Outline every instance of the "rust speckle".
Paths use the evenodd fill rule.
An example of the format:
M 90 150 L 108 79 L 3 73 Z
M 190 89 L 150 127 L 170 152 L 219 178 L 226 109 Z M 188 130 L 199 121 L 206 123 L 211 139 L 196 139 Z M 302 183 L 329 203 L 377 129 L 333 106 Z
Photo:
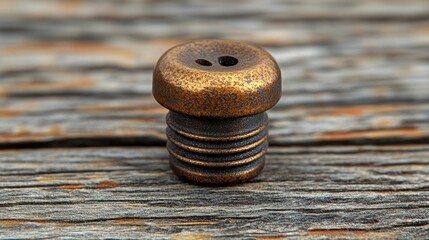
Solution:
M 58 2 L 61 11 L 62 10 L 63 10 L 61 13 L 69 15 L 70 14 L 77 12 L 82 7 L 83 3 L 83 1 L 81 0 L 63 0 Z
M 116 224 L 132 224 L 145 222 L 145 220 L 137 218 L 122 218 L 124 219 L 120 219 L 114 220 L 115 225 Z
M 332 108 L 329 110 L 329 114 L 335 116 L 349 116 L 356 117 L 374 113 L 381 113 L 392 112 L 397 111 L 403 108 L 403 107 L 395 105 L 362 105 L 360 106 L 351 106 Z
M 0 154 L 6 154 L 17 153 L 18 151 L 14 149 L 0 149 Z
M 415 128 L 398 128 L 396 129 L 392 129 L 370 130 L 352 131 L 346 132 L 331 132 L 320 134 L 316 139 L 323 140 L 341 140 L 356 139 L 365 138 L 376 139 L 392 137 L 406 137 L 411 138 L 420 137 L 425 134 L 419 129 Z
M 46 138 L 50 138 L 54 136 L 64 136 L 62 128 L 55 126 L 51 128 L 43 131 L 44 132 L 33 132 L 28 129 L 24 127 L 20 127 L 16 129 L 13 133 L 4 133 L 0 134 L 0 138 L 4 141 L 11 141 L 9 142 L 18 141 L 26 141 L 42 139 Z
M 48 176 L 41 176 L 37 178 L 38 182 L 51 182 L 59 180 L 59 178 L 55 176 L 51 176 L 47 175 Z
M 63 134 L 63 130 L 62 128 L 57 126 L 52 126 L 49 132 L 49 133 L 54 136 L 61 136 Z
M 395 126 L 397 123 L 398 122 L 387 119 L 377 119 L 373 121 L 372 122 L 372 123 L 374 126 L 382 128 L 391 127 Z
M 45 54 L 61 54 L 84 55 L 99 55 L 115 57 L 125 64 L 133 63 L 137 56 L 137 53 L 130 49 L 122 48 L 106 44 L 101 43 L 87 42 L 36 42 L 34 43 L 28 43 L 18 44 L 6 47 L 2 50 L 3 54 L 17 55 L 24 54 L 42 53 Z
M 308 231 L 308 235 L 339 235 L 350 234 L 357 235 L 366 234 L 370 231 L 365 230 L 347 229 L 316 229 L 314 230 L 310 230 Z
M 51 128 L 49 132 L 51 135 L 56 136 L 61 136 L 63 132 L 62 128 L 57 126 L 55 126 Z
M 181 235 L 176 235 L 171 238 L 173 240 L 179 240 L 183 239 L 194 240 L 204 240 L 211 239 L 211 236 L 206 234 L 179 234 Z
M 424 36 L 429 36 L 429 26 L 427 24 L 423 24 L 425 25 L 419 26 L 416 28 L 416 34 Z
M 13 219 L 9 219 L 7 220 L 0 220 L 0 228 L 3 227 L 15 227 L 19 225 L 28 224 L 54 224 L 61 227 L 68 225 L 67 223 L 59 222 L 54 222 L 42 219 L 36 220 L 29 220 Z
M 23 91 L 53 91 L 62 90 L 83 89 L 87 89 L 95 85 L 95 81 L 91 79 L 85 78 L 80 79 L 76 79 L 67 81 L 55 82 L 31 82 L 15 83 L 5 84 L 0 87 L 0 90 L 5 93 L 9 93 L 18 91 L 22 92 Z
M 15 135 L 21 136 L 25 135 L 29 135 L 31 133 L 30 130 L 26 129 L 28 128 L 21 127 L 17 129 L 16 128 Z
M 81 184 L 69 184 L 61 186 L 61 188 L 69 190 L 83 189 L 85 187 Z
M 150 113 L 151 114 L 164 114 L 168 112 L 165 108 L 158 106 L 144 107 L 134 106 L 107 106 L 93 105 L 89 105 L 87 106 L 83 106 L 78 109 L 82 111 L 83 112 L 89 112 L 93 113 L 100 112 L 112 111 L 131 112 L 146 114 Z M 149 121 L 146 118 L 145 121 Z
M 27 221 L 23 220 L 0 220 L 0 226 L 5 227 L 14 227 L 21 224 L 27 223 Z
M 20 116 L 22 113 L 20 111 L 16 111 L 4 109 L 0 109 L 0 117 L 3 118 L 12 118 Z
M 119 187 L 119 183 L 117 181 L 105 180 L 107 181 L 102 181 L 97 184 L 96 187 L 97 188 L 101 189 L 114 188 Z

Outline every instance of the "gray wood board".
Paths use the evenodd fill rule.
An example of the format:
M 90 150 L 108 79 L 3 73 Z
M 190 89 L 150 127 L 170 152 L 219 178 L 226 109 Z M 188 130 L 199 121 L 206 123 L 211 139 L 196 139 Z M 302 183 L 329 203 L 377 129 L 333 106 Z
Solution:
M 375 0 L 263 1 L 199 1 L 195 0 L 165 1 L 105 0 L 77 1 L 31 0 L 7 0 L 0 3 L 0 238 L 88 238 L 207 239 L 212 238 L 291 239 L 429 239 L 429 232 L 429 57 L 429 5 L 426 0 L 392 1 Z M 270 147 L 265 171 L 252 182 L 231 187 L 211 188 L 190 185 L 179 180 L 169 169 L 165 145 L 164 118 L 167 110 L 158 105 L 151 95 L 152 68 L 161 54 L 174 45 L 196 38 L 220 38 L 241 40 L 263 46 L 277 59 L 282 70 L 283 96 L 277 106 L 270 111 Z
M 267 166 L 262 175 L 251 182 L 231 187 L 210 188 L 190 185 L 179 180 L 169 171 L 167 151 L 163 147 L 117 148 L 85 148 L 26 150 L 0 150 L 0 236 L 7 238 L 46 238 L 69 237 L 97 238 L 106 237 L 137 238 L 135 237 L 164 238 L 174 234 L 178 237 L 201 239 L 213 237 L 252 237 L 264 239 L 271 237 L 330 238 L 354 239 L 359 238 L 429 238 L 429 148 L 425 145 L 402 146 L 287 147 L 271 147 L 267 156 Z
M 226 27 L 217 37 L 244 40 L 265 46 L 278 60 L 283 72 L 283 96 L 279 103 L 270 113 L 272 120 L 270 140 L 272 144 L 323 144 L 331 142 L 349 143 L 363 140 L 376 142 L 416 140 L 427 142 L 429 130 L 428 96 L 429 92 L 427 54 L 429 47 L 428 22 L 386 22 L 376 23 L 363 21 L 341 22 L 287 22 L 250 25 L 255 29 L 243 29 L 249 36 L 243 35 L 238 31 L 239 25 L 229 32 Z M 65 145 L 76 145 L 76 140 L 107 138 L 116 145 L 134 138 L 138 144 L 164 143 L 164 116 L 166 112 L 151 96 L 152 68 L 159 56 L 168 48 L 188 39 L 180 36 L 170 36 L 167 30 L 161 38 L 141 39 L 116 33 L 111 36 L 100 35 L 100 40 L 76 40 L 67 35 L 63 40 L 51 35 L 42 40 L 28 32 L 18 32 L 19 41 L 15 38 L 16 32 L 3 31 L 0 40 L 0 137 L 0 145 L 27 143 L 26 146 L 43 142 L 63 141 Z M 202 25 L 188 28 L 193 38 L 211 36 L 212 29 L 203 28 L 208 23 L 203 19 L 195 24 Z M 124 27 L 102 21 L 97 29 L 120 29 Z M 176 24 L 178 29 L 182 25 L 168 19 L 163 25 Z M 154 23 L 141 21 L 141 25 L 146 26 Z M 57 34 L 63 34 L 60 29 L 51 29 Z M 47 28 L 41 31 L 44 35 L 50 32 Z M 56 20 L 49 20 L 57 26 Z M 88 24 L 94 20 L 87 19 Z

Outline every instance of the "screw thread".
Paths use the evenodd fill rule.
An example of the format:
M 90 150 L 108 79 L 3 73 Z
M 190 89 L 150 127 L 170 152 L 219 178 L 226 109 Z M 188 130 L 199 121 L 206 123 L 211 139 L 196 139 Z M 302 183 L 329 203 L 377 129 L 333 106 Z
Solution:
M 263 170 L 265 159 L 265 153 L 268 147 L 268 118 L 266 113 L 262 113 L 250 116 L 235 118 L 218 119 L 212 118 L 198 118 L 171 111 L 167 115 L 167 148 L 170 154 L 170 165 L 173 171 L 179 176 L 190 181 L 204 184 L 219 185 L 239 182 L 247 180 L 257 176 Z

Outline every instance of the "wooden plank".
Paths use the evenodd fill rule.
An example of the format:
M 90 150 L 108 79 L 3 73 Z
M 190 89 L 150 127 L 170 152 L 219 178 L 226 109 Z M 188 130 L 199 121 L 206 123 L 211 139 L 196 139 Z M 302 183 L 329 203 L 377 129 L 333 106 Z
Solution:
M 70 67 L 90 68 L 106 66 L 124 68 L 151 68 L 160 55 L 170 47 L 190 39 L 201 38 L 224 38 L 242 40 L 268 47 L 279 61 L 286 65 L 301 60 L 316 59 L 310 66 L 332 68 L 356 64 L 366 64 L 359 62 L 378 64 L 385 63 L 386 58 L 393 60 L 425 59 L 426 55 L 419 50 L 427 46 L 429 18 L 415 23 L 391 22 L 374 23 L 370 22 L 295 22 L 281 21 L 275 23 L 261 19 L 229 21 L 221 19 L 217 21 L 206 19 L 189 23 L 166 19 L 165 21 L 157 22 L 146 21 L 117 23 L 104 20 L 87 20 L 77 24 L 75 19 L 68 22 L 35 22 L 29 25 L 27 21 L 0 21 L 0 50 L 2 54 L 0 70 L 9 72 L 59 67 L 63 68 Z M 345 58 L 360 53 L 362 58 L 348 59 L 344 62 L 320 62 L 320 58 L 332 55 Z M 204 27 L 211 24 L 211 28 Z M 7 28 L 17 29 L 12 31 Z
M 271 147 L 267 158 L 267 166 L 262 175 L 249 183 L 231 187 L 211 188 L 190 185 L 179 180 L 170 172 L 167 160 L 168 154 L 164 147 L 128 148 L 103 148 L 0 151 L 0 235 L 4 238 L 47 238 L 70 237 L 100 238 L 104 237 L 123 238 L 164 238 L 176 233 L 178 237 L 208 238 L 213 237 L 252 237 L 264 239 L 271 237 L 326 238 L 354 239 L 359 238 L 429 238 L 429 147 L 425 145 L 403 146 L 293 147 L 285 148 Z
M 429 72 L 427 51 L 429 46 L 429 6 L 425 0 L 395 1 L 374 0 L 266 1 L 144 1 L 126 0 L 56 1 L 0 0 L 0 238 L 83 238 L 208 239 L 212 238 L 295 239 L 429 239 Z M 164 133 L 166 109 L 159 106 L 151 96 L 151 71 L 158 57 L 169 47 L 194 38 L 221 38 L 242 40 L 265 47 L 278 60 L 283 72 L 283 98 L 271 112 L 270 145 L 265 172 L 249 183 L 223 188 L 210 188 L 190 185 L 179 180 L 169 169 Z
M 142 97 L 126 101 L 92 99 L 84 101 L 74 98 L 49 98 L 35 102 L 30 99 L 13 101 L 13 110 L 5 109 L 0 120 L 1 140 L 4 146 L 22 143 L 28 147 L 38 143 L 53 143 L 62 141 L 67 145 L 86 145 L 85 141 L 92 141 L 94 145 L 99 141 L 108 141 L 113 145 L 120 144 L 162 144 L 165 140 L 164 127 L 164 118 L 166 111 L 152 101 L 145 104 Z M 417 103 L 397 104 L 385 104 L 375 105 L 368 104 L 347 106 L 300 106 L 294 107 L 280 106 L 270 112 L 271 121 L 270 136 L 271 145 L 306 145 L 340 143 L 358 143 L 363 140 L 374 143 L 405 142 L 427 141 L 428 129 L 429 108 L 427 104 Z M 68 100 L 68 106 L 61 106 L 62 100 Z M 102 100 L 102 106 L 93 103 Z
M 429 129 L 428 96 L 429 86 L 426 81 L 429 73 L 424 49 L 429 45 L 427 34 L 427 23 L 407 24 L 393 22 L 375 26 L 367 23 L 344 23 L 285 25 L 276 25 L 268 30 L 268 37 L 260 37 L 267 24 L 258 26 L 245 40 L 256 43 L 262 39 L 279 62 L 283 72 L 283 98 L 270 113 L 272 120 L 270 140 L 272 144 L 311 144 L 354 143 L 364 140 L 384 143 L 388 141 L 416 141 L 427 142 Z M 29 146 L 56 141 L 64 145 L 98 145 L 97 141 L 103 141 L 115 145 L 162 143 L 165 139 L 163 132 L 165 110 L 156 103 L 151 96 L 151 69 L 159 55 L 169 47 L 184 40 L 180 38 L 165 38 L 169 41 L 138 40 L 131 38 L 106 37 L 103 41 L 90 42 L 77 40 L 42 42 L 36 37 L 28 34 L 22 43 L 11 43 L 14 34 L 6 34 L 10 39 L 0 44 L 0 92 L 2 99 L 0 106 L 0 143 L 4 146 L 20 145 Z M 224 38 L 238 38 L 232 30 L 223 34 Z M 286 35 L 301 36 L 305 36 L 286 39 Z M 202 35 L 205 30 L 194 32 Z M 308 26 L 297 32 L 300 26 Z M 276 34 L 270 39 L 270 32 Z
M 171 3 L 164 1 L 153 1 L 149 0 L 143 1 L 128 0 L 124 1 L 112 0 L 70 1 L 40 0 L 37 6 L 33 5 L 31 0 L 6 0 L 0 6 L 1 17 L 8 18 L 18 17 L 22 18 L 37 19 L 90 18 L 124 19 L 128 20 L 142 17 L 159 19 L 170 18 L 176 19 L 205 17 L 224 18 L 257 18 L 263 16 L 275 19 L 301 20 L 326 19 L 382 19 L 395 17 L 406 19 L 419 17 L 426 17 L 429 12 L 426 0 L 411 0 L 404 2 L 399 0 L 389 1 L 354 0 L 345 2 L 336 0 L 302 1 L 280 1 L 270 0 L 263 3 L 254 0 L 242 1 L 199 1 L 195 0 L 189 1 L 175 1 Z

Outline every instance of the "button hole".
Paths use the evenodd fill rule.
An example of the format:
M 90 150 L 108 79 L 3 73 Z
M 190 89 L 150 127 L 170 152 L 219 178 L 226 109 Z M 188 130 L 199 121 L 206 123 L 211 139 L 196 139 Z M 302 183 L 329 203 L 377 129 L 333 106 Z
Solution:
M 212 63 L 207 60 L 203 59 L 197 59 L 195 62 L 200 65 L 207 66 L 212 66 Z
M 238 59 L 234 57 L 230 56 L 222 56 L 218 58 L 218 61 L 220 65 L 227 67 L 236 65 L 238 63 Z

